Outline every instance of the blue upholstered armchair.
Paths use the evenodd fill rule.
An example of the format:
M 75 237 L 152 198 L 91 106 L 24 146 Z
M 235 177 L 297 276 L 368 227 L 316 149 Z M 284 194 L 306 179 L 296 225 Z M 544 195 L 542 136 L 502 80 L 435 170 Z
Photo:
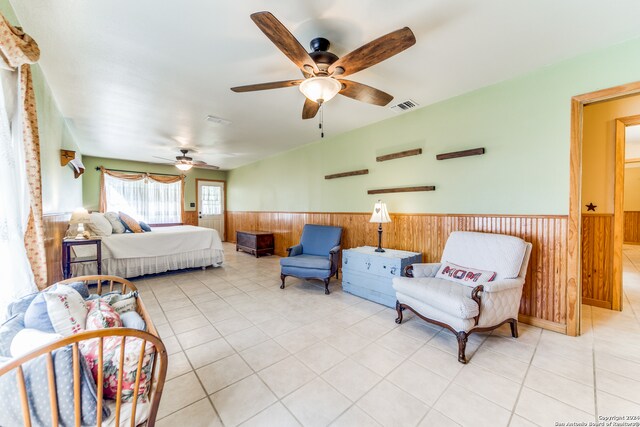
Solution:
M 340 248 L 342 231 L 341 227 L 306 224 L 303 229 L 300 243 L 287 249 L 289 257 L 280 259 L 281 267 L 281 276 L 282 284 L 279 288 L 284 289 L 286 276 L 291 276 L 306 279 L 315 279 L 322 280 L 325 285 L 325 294 L 329 294 L 328 286 L 330 279 L 334 274 L 338 277 L 338 259 Z

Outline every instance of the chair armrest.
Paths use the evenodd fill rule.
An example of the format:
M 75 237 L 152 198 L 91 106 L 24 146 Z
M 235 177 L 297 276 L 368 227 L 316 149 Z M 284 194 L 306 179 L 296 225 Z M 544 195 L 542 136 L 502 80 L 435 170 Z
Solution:
M 300 244 L 293 246 L 286 249 L 289 257 L 294 256 L 296 256 L 302 254 L 302 245 Z
M 493 282 L 489 282 L 483 283 L 483 288 L 482 292 L 493 293 L 503 291 L 520 287 L 522 287 L 524 283 L 524 279 L 517 278 L 515 279 L 505 279 Z
M 415 263 L 405 267 L 403 273 L 405 277 L 411 277 L 415 278 L 422 277 L 435 277 L 436 274 L 442 263 Z
M 340 249 L 341 251 L 341 247 L 342 246 L 338 245 L 332 248 L 329 253 L 332 255 L 335 254 L 339 253 Z

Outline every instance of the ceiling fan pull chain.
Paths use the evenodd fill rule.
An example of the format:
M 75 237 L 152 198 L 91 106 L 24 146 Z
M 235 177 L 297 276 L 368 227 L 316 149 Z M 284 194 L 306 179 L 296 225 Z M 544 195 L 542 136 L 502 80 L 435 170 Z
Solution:
M 324 134 L 323 117 L 323 112 L 324 108 L 322 103 L 320 106 L 319 117 L 320 121 L 319 122 L 319 127 L 321 134 L 321 138 L 324 138 Z

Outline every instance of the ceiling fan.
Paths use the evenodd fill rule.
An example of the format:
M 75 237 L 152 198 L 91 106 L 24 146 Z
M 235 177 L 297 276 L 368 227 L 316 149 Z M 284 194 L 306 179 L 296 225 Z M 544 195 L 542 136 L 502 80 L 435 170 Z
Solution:
M 339 94 L 360 101 L 384 107 L 393 99 L 391 95 L 369 86 L 342 78 L 377 64 L 401 52 L 415 44 L 416 40 L 412 31 L 407 27 L 395 31 L 374 40 L 340 58 L 328 51 L 330 43 L 327 39 L 319 37 L 312 40 L 310 44 L 312 52 L 308 53 L 282 23 L 269 12 L 264 11 L 252 14 L 251 18 L 259 28 L 302 72 L 304 79 L 282 81 L 242 86 L 230 88 L 235 92 L 247 92 L 297 86 L 306 97 L 301 118 L 308 119 L 315 117 L 321 105 Z
M 182 155 L 175 157 L 175 162 L 171 159 L 156 156 L 152 156 L 155 158 L 168 161 L 171 161 L 174 166 L 183 171 L 189 171 L 192 167 L 201 169 L 205 169 L 216 170 L 220 169 L 218 166 L 210 165 L 203 161 L 195 160 L 191 157 L 187 156 L 189 149 L 180 149 Z

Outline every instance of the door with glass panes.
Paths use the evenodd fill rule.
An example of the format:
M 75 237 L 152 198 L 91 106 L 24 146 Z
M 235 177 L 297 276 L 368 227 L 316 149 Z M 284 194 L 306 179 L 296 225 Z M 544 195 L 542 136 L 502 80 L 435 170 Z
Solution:
M 198 211 L 198 226 L 216 229 L 221 239 L 224 240 L 224 186 L 225 182 L 219 181 L 197 180 Z

